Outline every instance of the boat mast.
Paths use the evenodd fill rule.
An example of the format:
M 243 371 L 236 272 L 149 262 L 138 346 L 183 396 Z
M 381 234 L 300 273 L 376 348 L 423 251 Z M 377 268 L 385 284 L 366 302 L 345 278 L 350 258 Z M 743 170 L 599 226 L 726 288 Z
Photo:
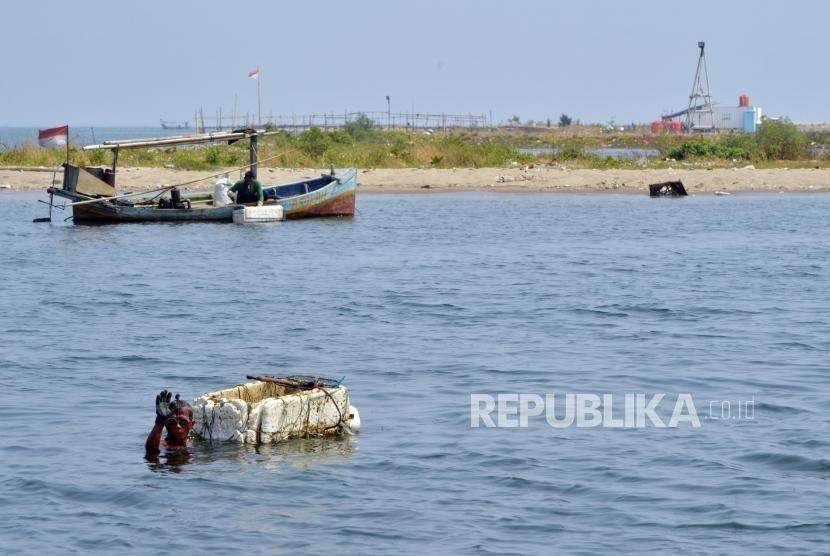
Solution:
M 253 174 L 253 178 L 257 180 L 258 153 L 258 136 L 255 132 L 250 138 L 250 170 Z
M 113 158 L 112 159 L 112 177 L 113 181 L 112 186 L 115 187 L 115 176 L 116 168 L 119 152 L 119 148 L 115 147 L 117 148 L 112 149 Z
M 257 125 L 260 126 L 262 125 L 261 114 L 261 74 L 257 74 L 257 93 L 258 115 L 258 120 Z

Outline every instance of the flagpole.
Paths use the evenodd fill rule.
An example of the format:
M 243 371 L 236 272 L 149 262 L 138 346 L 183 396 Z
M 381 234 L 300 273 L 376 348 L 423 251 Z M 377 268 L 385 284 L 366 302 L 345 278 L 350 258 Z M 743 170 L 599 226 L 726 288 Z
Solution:
M 66 164 L 68 167 L 69 163 L 69 144 L 70 140 L 69 127 L 67 124 L 67 130 L 66 151 Z
M 260 126 L 262 125 L 261 118 L 261 72 L 258 68 L 257 83 L 258 107 L 258 125 Z

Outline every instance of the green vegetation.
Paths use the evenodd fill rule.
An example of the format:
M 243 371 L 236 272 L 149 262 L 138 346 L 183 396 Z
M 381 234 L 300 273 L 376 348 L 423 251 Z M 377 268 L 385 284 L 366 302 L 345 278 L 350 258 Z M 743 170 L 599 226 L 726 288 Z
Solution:
M 354 121 L 348 122 L 345 126 L 344 131 L 356 140 L 362 140 L 370 137 L 375 126 L 374 121 L 361 112 Z
M 755 134 L 727 134 L 691 136 L 653 135 L 635 131 L 606 134 L 597 127 L 573 125 L 552 133 L 488 132 L 429 133 L 381 130 L 363 114 L 340 131 L 325 131 L 315 128 L 296 134 L 282 132 L 260 139 L 260 158 L 266 166 L 321 168 L 333 164 L 339 167 L 382 168 L 427 167 L 499 167 L 535 163 L 566 163 L 570 167 L 608 168 L 627 167 L 665 167 L 679 162 L 687 166 L 724 166 L 753 163 L 757 166 L 787 165 L 791 167 L 814 165 L 817 157 L 822 165 L 830 164 L 830 132 L 804 134 L 790 122 L 766 120 Z M 191 170 L 208 170 L 241 166 L 248 161 L 248 141 L 242 141 L 229 145 L 196 146 L 124 150 L 119 157 L 119 165 L 156 167 L 167 166 Z M 32 143 L 18 148 L 4 149 L 0 144 L 0 166 L 57 166 L 65 160 L 63 149 L 41 149 Z M 662 156 L 649 160 L 619 160 L 591 155 L 590 149 L 600 147 L 657 149 Z M 70 156 L 72 161 L 84 165 L 108 165 L 111 159 L 108 151 L 83 151 L 73 146 Z M 520 154 L 515 150 L 520 147 L 555 150 L 555 154 Z M 563 114 L 559 122 L 570 118 Z
M 806 157 L 807 135 L 799 130 L 793 122 L 765 120 L 760 126 L 756 134 L 733 134 L 708 137 L 690 141 L 685 141 L 666 150 L 666 157 L 677 160 L 704 159 L 732 159 L 761 161 L 774 160 L 800 160 Z
M 668 149 L 665 153 L 668 158 L 676 160 L 703 159 L 719 159 L 746 160 L 751 158 L 751 152 L 743 147 L 730 144 L 732 141 L 720 140 L 701 139 L 699 140 L 685 141 Z
M 759 128 L 755 136 L 758 147 L 766 158 L 771 159 L 796 160 L 805 157 L 806 151 L 807 137 L 792 122 L 776 121 L 765 121 Z

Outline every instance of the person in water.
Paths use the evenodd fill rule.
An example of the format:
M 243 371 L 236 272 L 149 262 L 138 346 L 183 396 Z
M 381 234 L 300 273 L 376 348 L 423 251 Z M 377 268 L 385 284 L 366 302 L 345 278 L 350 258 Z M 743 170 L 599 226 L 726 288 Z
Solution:
M 252 171 L 248 170 L 244 175 L 244 179 L 235 183 L 228 191 L 236 193 L 235 203 L 239 204 L 256 203 L 259 207 L 264 203 L 264 194 L 261 184 L 255 179 Z
M 175 399 L 171 401 L 172 393 L 164 390 L 156 398 L 155 404 L 156 412 L 155 425 L 148 436 L 145 445 L 147 455 L 155 455 L 159 453 L 161 444 L 173 451 L 186 449 L 189 433 L 193 426 L 193 411 L 189 403 L 180 399 L 179 393 L 175 395 Z M 167 437 L 162 441 L 162 430 L 167 428 Z

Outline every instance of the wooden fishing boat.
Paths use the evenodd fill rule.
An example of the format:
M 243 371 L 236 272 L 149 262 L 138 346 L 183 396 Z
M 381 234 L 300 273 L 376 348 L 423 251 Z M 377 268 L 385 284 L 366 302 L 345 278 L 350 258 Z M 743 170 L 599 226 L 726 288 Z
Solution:
M 229 143 L 249 138 L 251 163 L 241 168 L 250 168 L 256 178 L 258 163 L 258 138 L 269 133 L 262 130 L 241 130 L 233 132 L 220 132 L 186 136 L 106 142 L 100 145 L 86 146 L 84 150 L 109 149 L 113 153 L 112 168 L 83 168 L 65 163 L 62 187 L 49 187 L 50 201 L 55 196 L 67 199 L 73 211 L 72 218 L 75 223 L 168 222 L 232 222 L 234 210 L 242 205 L 222 205 L 210 194 L 183 195 L 176 186 L 166 186 L 149 192 L 117 195 L 115 185 L 117 157 L 120 149 L 203 143 L 225 141 Z M 355 169 L 336 170 L 332 167 L 331 171 L 316 178 L 278 185 L 262 185 L 266 205 L 276 204 L 282 206 L 285 219 L 354 215 L 357 184 L 357 173 Z

